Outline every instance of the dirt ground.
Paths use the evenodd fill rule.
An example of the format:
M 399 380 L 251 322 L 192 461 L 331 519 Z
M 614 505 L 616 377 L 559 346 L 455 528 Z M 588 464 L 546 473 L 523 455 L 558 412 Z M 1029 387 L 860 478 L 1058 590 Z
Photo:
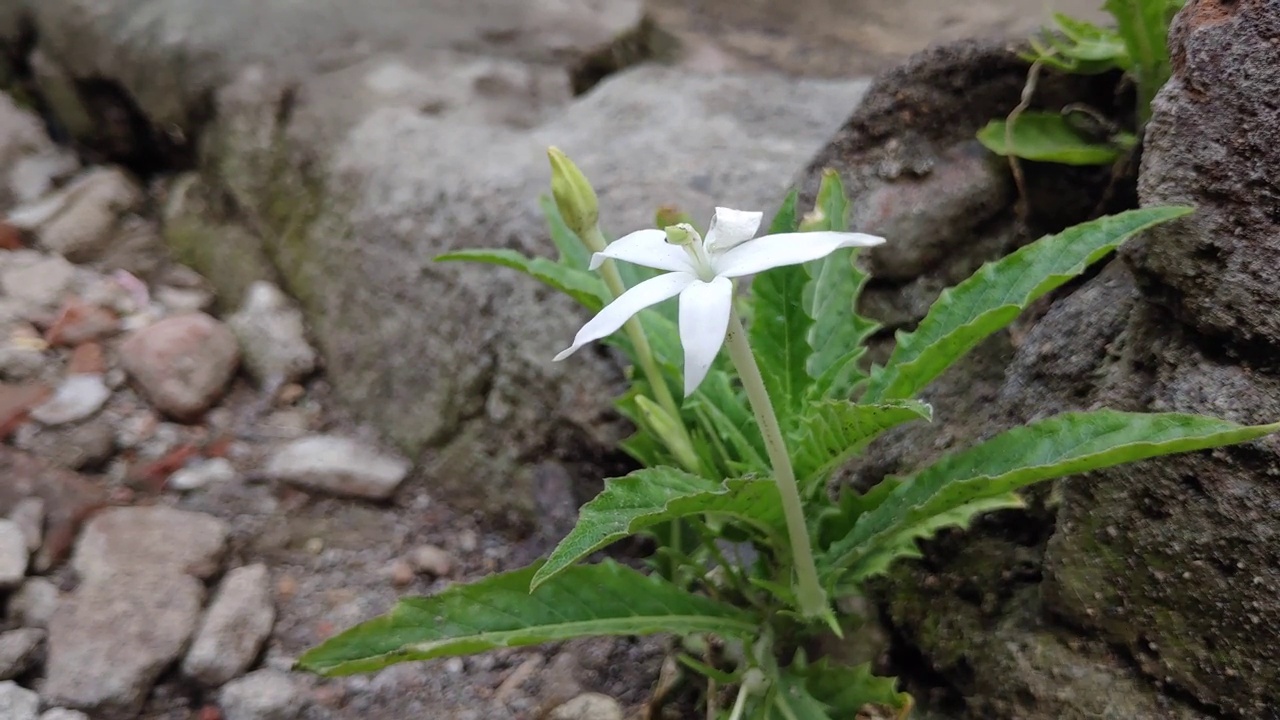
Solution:
M 680 38 L 689 51 L 690 61 L 710 69 L 720 67 L 740 69 L 772 69 L 799 74 L 831 77 L 874 72 L 933 43 L 970 37 L 1027 35 L 1055 12 L 1096 20 L 1105 17 L 1099 10 L 1103 0 L 971 0 L 951 3 L 944 0 L 649 0 L 648 4 L 659 26 Z

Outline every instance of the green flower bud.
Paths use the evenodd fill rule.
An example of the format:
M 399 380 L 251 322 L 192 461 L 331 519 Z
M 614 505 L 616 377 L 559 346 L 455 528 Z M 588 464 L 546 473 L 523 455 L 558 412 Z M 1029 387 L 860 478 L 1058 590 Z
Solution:
M 680 464 L 689 472 L 698 472 L 700 467 L 699 459 L 682 428 L 680 418 L 673 418 L 658 405 L 643 395 L 637 395 L 635 401 L 645 423 L 663 442 L 666 447 Z
M 595 192 L 582 172 L 562 151 L 555 147 L 549 147 L 548 154 L 552 170 L 551 183 L 553 198 L 561 215 L 568 227 L 582 237 L 595 230 L 599 219 L 598 199 Z

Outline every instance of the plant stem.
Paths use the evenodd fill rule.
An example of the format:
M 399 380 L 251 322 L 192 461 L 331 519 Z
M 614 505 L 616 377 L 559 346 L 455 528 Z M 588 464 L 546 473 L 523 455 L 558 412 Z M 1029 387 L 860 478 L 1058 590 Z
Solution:
M 779 491 L 787 526 L 797 578 L 797 598 L 801 614 L 808 618 L 817 618 L 828 612 L 827 599 L 819 582 L 804 516 L 802 502 L 791 463 L 776 415 L 742 323 L 735 308 L 730 314 L 726 343 L 730 356 L 737 369 L 762 435 Z
M 692 451 L 692 442 L 682 418 L 680 410 L 656 364 L 650 344 L 637 317 L 634 316 L 625 323 L 624 328 L 635 350 L 636 359 L 653 390 L 654 399 L 670 416 L 682 434 L 681 440 L 687 448 L 687 453 L 672 453 L 678 457 L 689 456 L 688 462 L 697 462 L 697 457 Z M 615 299 L 627 290 L 613 260 L 606 260 L 599 269 L 607 287 Z M 594 252 L 604 251 L 606 242 L 597 225 L 581 239 Z M 699 467 L 686 467 L 687 472 L 700 473 Z
M 748 686 L 745 683 L 740 686 L 730 715 L 729 720 L 741 720 L 746 706 L 746 701 L 750 693 Z

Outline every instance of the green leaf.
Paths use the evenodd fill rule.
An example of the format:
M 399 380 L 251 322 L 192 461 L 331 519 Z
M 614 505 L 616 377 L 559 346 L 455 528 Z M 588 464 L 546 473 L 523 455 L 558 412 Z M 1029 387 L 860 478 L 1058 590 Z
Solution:
M 798 425 L 789 442 L 796 474 L 803 492 L 822 488 L 828 475 L 849 460 L 882 432 L 905 422 L 920 419 L 931 420 L 933 410 L 926 404 L 911 400 L 890 402 L 883 404 L 859 404 L 842 400 L 828 400 L 807 406 L 798 420 Z
M 586 271 L 589 265 L 591 253 L 579 237 L 565 222 L 551 196 L 544 195 L 539 198 L 539 204 L 546 218 L 551 239 L 559 253 L 558 264 L 569 269 Z
M 602 493 L 581 508 L 576 526 L 558 545 L 532 579 L 532 588 L 536 589 L 591 553 L 625 537 L 636 534 L 655 525 L 691 515 L 711 515 L 731 517 L 771 532 L 784 526 L 777 488 L 771 479 L 744 478 L 717 482 L 670 467 L 639 469 L 624 477 L 607 479 Z
M 1034 52 L 1024 57 L 1029 61 L 1038 62 L 1061 71 L 1075 74 L 1092 75 L 1117 69 L 1128 70 L 1132 64 L 1127 48 L 1121 37 L 1113 30 L 1057 13 L 1052 16 L 1060 34 L 1047 29 L 1038 36 L 1030 39 Z
M 1242 426 L 1222 420 L 1186 414 L 1145 414 L 1104 410 L 1085 413 L 1068 413 L 1010 430 L 965 451 L 950 455 L 905 480 L 877 507 L 861 516 L 850 534 L 829 547 L 820 562 L 829 581 L 843 577 L 855 583 L 885 571 L 895 558 L 920 556 L 914 541 L 947 526 L 965 526 L 978 513 L 998 508 L 1021 507 L 1022 501 L 1014 491 L 1032 483 L 1154 457 L 1246 442 L 1280 430 L 1280 425 Z
M 864 351 L 863 342 L 878 328 L 878 324 L 856 313 L 856 304 L 868 276 L 855 265 L 856 251 L 849 249 L 836 252 L 821 260 L 806 264 L 809 279 L 804 292 L 805 311 L 814 319 L 806 339 L 810 348 L 810 355 L 806 363 L 806 371 L 813 380 L 809 399 L 847 399 L 855 384 L 865 377 L 856 364 Z M 816 203 L 817 214 L 822 220 L 811 229 L 839 231 L 848 231 L 849 202 L 838 174 L 828 169 L 823 176 Z
M 435 258 L 437 262 L 456 261 L 467 261 L 493 264 L 518 270 L 571 297 L 592 312 L 598 312 L 610 299 L 607 289 L 602 281 L 591 272 L 571 268 L 543 258 L 529 258 L 518 252 L 504 249 L 468 249 L 446 253 Z
M 1170 57 L 1167 43 L 1168 29 L 1174 15 L 1183 3 L 1179 0 L 1107 0 L 1104 7 L 1116 20 L 1117 32 L 1124 42 L 1133 62 L 1130 70 L 1138 87 L 1139 128 L 1150 118 L 1150 104 L 1155 95 L 1169 78 L 1171 72 Z
M 914 705 L 910 694 L 898 691 L 896 678 L 873 675 L 870 663 L 853 666 L 831 664 L 825 658 L 801 671 L 805 687 L 813 697 L 827 707 L 834 718 L 854 718 L 867 704 L 899 709 Z
M 874 371 L 863 400 L 869 402 L 911 397 L 985 338 L 1007 325 L 1030 303 L 1076 276 L 1130 237 L 1153 226 L 1192 212 L 1190 207 L 1152 207 L 1124 212 L 1078 225 L 1055 235 L 1044 237 L 995 262 L 987 263 L 968 279 L 943 292 L 913 332 L 897 334 L 897 344 L 885 367 Z
M 1082 136 L 1062 114 L 1054 112 L 1028 111 L 1015 116 L 1010 136 L 1008 121 L 992 119 L 977 135 L 977 139 L 989 150 L 1001 156 L 1013 155 L 1027 160 L 1072 165 L 1109 165 L 1119 159 L 1124 151 L 1112 143 L 1099 143 Z
M 351 628 L 303 654 L 296 665 L 301 669 L 332 676 L 374 671 L 396 663 L 478 653 L 497 648 L 526 646 L 586 636 L 710 633 L 751 639 L 758 631 L 758 620 L 741 609 L 684 591 L 662 579 L 645 575 L 612 562 L 570 568 L 532 593 L 528 589 L 537 566 L 497 575 L 466 585 L 455 585 L 434 596 L 402 599 L 389 613 Z
M 792 416 L 799 411 L 806 396 L 811 379 L 805 367 L 811 353 L 807 338 L 814 323 L 802 306 L 802 298 L 810 277 L 804 267 L 798 265 L 771 270 L 755 277 L 750 286 L 754 303 L 754 319 L 747 333 L 781 426 L 789 428 Z
M 726 471 L 721 476 L 735 476 L 754 472 L 769 473 L 771 468 L 767 461 L 767 456 L 762 437 L 747 403 L 741 393 L 736 390 L 728 374 L 712 370 L 694 395 L 685 402 L 685 407 L 694 413 L 702 433 L 724 444 L 731 452 L 731 456 L 725 457 L 720 467 Z
M 847 716 L 831 716 L 822 702 L 816 699 L 801 679 L 791 677 L 788 673 L 775 679 L 774 685 L 766 696 L 769 706 L 764 716 L 770 720 L 833 720 L 837 717 L 843 718 Z

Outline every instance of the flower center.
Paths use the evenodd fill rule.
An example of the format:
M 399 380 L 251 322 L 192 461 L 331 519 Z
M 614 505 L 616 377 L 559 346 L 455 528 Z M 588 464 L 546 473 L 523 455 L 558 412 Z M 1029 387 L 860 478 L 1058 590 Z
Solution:
M 715 277 L 715 273 L 703 240 L 699 233 L 690 224 L 682 223 L 677 225 L 666 227 L 667 242 L 683 247 L 692 260 L 696 275 L 704 282 L 711 282 Z

